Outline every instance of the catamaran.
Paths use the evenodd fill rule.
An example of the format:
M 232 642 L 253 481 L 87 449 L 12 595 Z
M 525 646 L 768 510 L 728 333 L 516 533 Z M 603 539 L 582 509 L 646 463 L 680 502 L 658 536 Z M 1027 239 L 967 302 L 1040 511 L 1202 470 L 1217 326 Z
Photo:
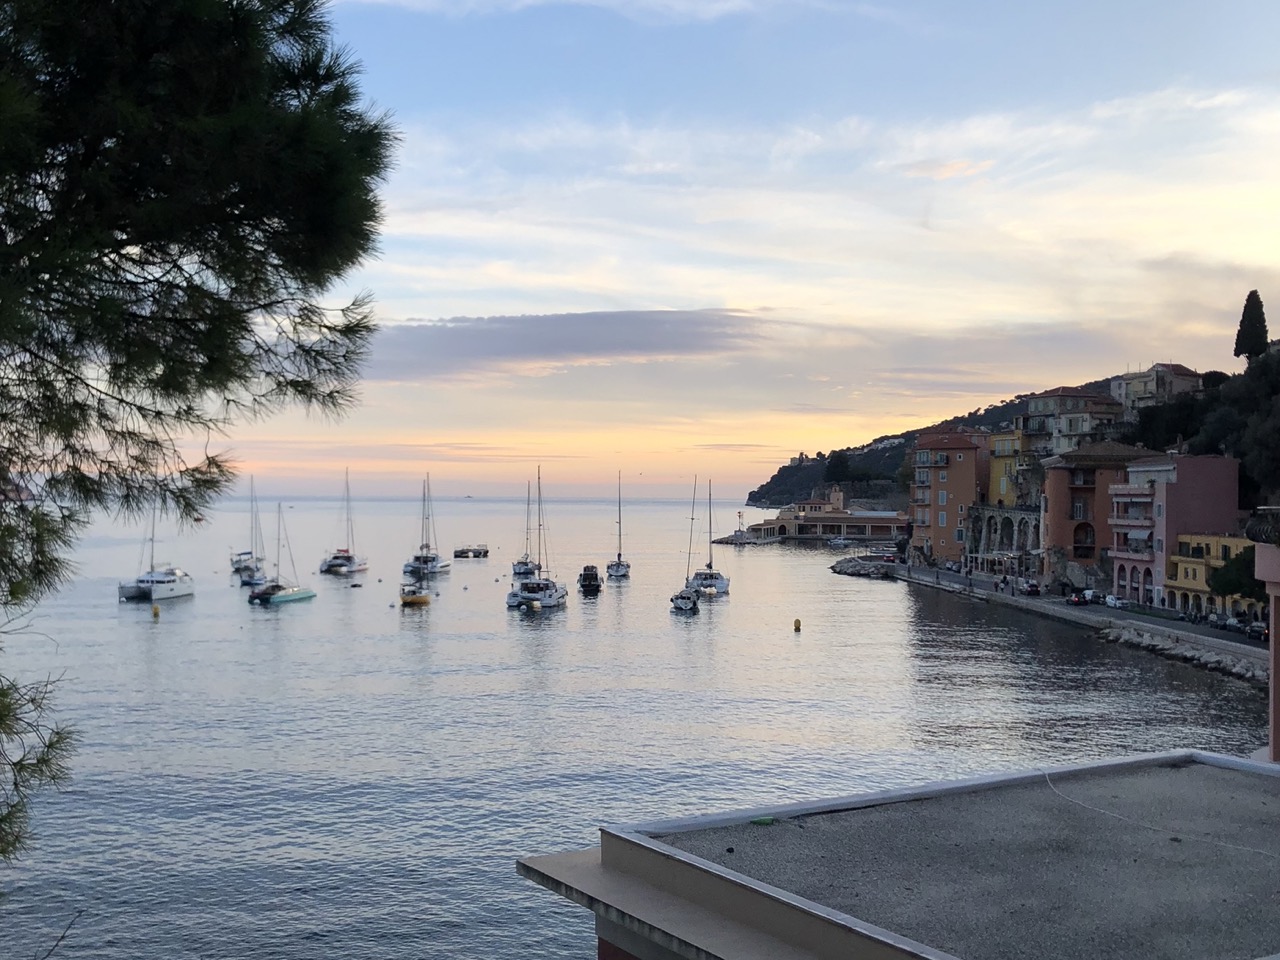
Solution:
M 561 606 L 566 602 L 568 591 L 564 585 L 557 583 L 549 574 L 550 564 L 549 556 L 546 568 L 547 574 L 517 580 L 507 595 L 506 603 L 509 608 L 517 608 L 522 611 Z M 543 571 L 543 553 L 545 545 L 545 532 L 540 471 L 539 466 L 537 477 L 537 570 Z
M 356 553 L 348 468 L 346 475 L 344 490 L 344 505 L 346 540 L 346 545 L 335 549 L 330 555 L 321 561 L 319 572 L 325 574 L 344 576 L 368 570 L 368 560 Z
M 144 547 L 149 541 L 150 547 L 149 568 L 138 575 L 133 582 L 119 584 L 117 598 L 121 601 L 152 602 L 194 595 L 194 581 L 191 575 L 178 568 L 166 563 L 157 564 L 155 558 L 156 511 L 154 508 L 150 534 L 144 541 Z
M 631 565 L 628 561 L 623 559 L 622 548 L 621 482 L 621 474 L 619 470 L 618 479 L 618 517 L 616 522 L 618 530 L 618 550 L 616 559 L 609 562 L 606 567 L 607 577 L 611 579 L 629 578 Z

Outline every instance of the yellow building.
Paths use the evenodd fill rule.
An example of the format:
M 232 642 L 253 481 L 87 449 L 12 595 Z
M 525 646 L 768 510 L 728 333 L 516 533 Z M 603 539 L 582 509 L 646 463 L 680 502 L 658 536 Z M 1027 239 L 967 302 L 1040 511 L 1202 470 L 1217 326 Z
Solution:
M 1201 534 L 1183 534 L 1178 537 L 1177 554 L 1169 556 L 1166 577 L 1165 596 L 1175 601 L 1169 604 L 1182 612 L 1203 614 L 1218 613 L 1247 617 L 1250 621 L 1261 618 L 1263 603 L 1233 594 L 1225 599 L 1212 594 L 1208 586 L 1208 578 L 1212 570 L 1221 568 L 1233 557 L 1253 543 L 1245 537 Z
M 989 503 L 1010 506 L 1022 505 L 1019 495 L 1018 471 L 1020 466 L 1025 466 L 1028 461 L 1030 446 L 1028 439 L 1020 428 L 992 434 L 989 441 L 990 457 L 990 468 L 987 497 Z

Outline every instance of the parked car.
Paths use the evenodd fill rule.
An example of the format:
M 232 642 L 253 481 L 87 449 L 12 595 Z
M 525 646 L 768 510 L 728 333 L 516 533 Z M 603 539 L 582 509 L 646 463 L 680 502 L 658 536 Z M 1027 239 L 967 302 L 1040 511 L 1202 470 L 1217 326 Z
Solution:
M 1245 629 L 1246 636 L 1252 639 L 1258 640 L 1269 641 L 1269 625 L 1263 621 L 1253 621 Z
M 1219 625 L 1224 629 L 1233 632 L 1244 632 L 1245 628 L 1245 623 L 1235 617 L 1229 617 Z
M 1082 593 L 1078 592 L 1074 592 L 1067 597 L 1065 602 L 1070 605 L 1077 606 L 1087 606 L 1089 602 L 1088 598 Z
M 1105 598 L 1105 605 L 1110 608 L 1122 609 L 1126 609 L 1130 607 L 1131 603 L 1128 599 L 1108 594 Z
M 1102 591 L 1090 588 L 1083 590 L 1083 594 L 1089 603 L 1102 604 L 1104 601 L 1104 595 Z
M 1027 581 L 1023 589 L 1023 594 L 1027 596 L 1041 596 L 1041 589 L 1036 581 Z

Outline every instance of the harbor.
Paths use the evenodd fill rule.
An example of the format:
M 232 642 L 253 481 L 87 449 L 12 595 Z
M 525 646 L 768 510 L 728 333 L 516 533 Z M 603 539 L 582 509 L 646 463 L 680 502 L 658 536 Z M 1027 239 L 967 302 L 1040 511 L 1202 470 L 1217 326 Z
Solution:
M 444 543 L 487 542 L 491 556 L 460 562 L 434 582 L 430 606 L 400 607 L 396 582 L 420 532 L 421 498 L 354 502 L 360 547 L 370 563 L 359 591 L 342 578 L 312 576 L 316 599 L 275 609 L 250 607 L 228 574 L 228 550 L 249 527 L 247 502 L 228 502 L 188 537 L 161 526 L 158 549 L 182 562 L 199 581 L 195 596 L 165 602 L 160 614 L 115 599 L 117 575 L 136 561 L 140 531 L 100 524 L 77 551 L 81 576 L 41 608 L 34 631 L 7 636 L 5 654 L 20 676 L 59 676 L 58 710 L 84 737 L 69 788 L 41 798 L 38 843 L 5 876 L 0 914 L 15 954 L 33 955 L 84 909 L 56 956 L 100 960 L 156 960 L 181 954 L 311 960 L 356 956 L 581 960 L 593 943 L 592 918 L 515 875 L 517 857 L 595 843 L 597 825 L 801 801 L 988 773 L 1185 746 L 1245 756 L 1266 740 L 1266 696 L 1250 683 L 1098 640 L 1095 629 L 931 588 L 833 575 L 834 552 L 823 545 L 782 544 L 766 549 L 715 548 L 716 567 L 733 581 L 733 595 L 706 600 L 696 617 L 672 613 L 668 596 L 685 574 L 690 501 L 625 502 L 627 580 L 534 616 L 505 608 L 510 568 L 524 545 L 525 496 L 507 500 L 436 498 L 434 514 Z M 617 501 L 548 501 L 552 569 L 569 573 L 616 556 Z M 285 502 L 294 552 L 312 568 L 331 547 L 342 504 L 332 500 Z M 717 533 L 735 526 L 736 503 L 715 502 Z

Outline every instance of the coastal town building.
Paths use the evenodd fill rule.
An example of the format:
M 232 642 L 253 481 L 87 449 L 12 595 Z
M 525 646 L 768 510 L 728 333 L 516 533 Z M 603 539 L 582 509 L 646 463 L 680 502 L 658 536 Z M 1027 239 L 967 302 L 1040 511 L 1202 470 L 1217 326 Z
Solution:
M 1043 539 L 1042 575 L 1053 581 L 1068 581 L 1078 586 L 1109 585 L 1113 580 L 1104 563 L 1114 539 L 1110 521 L 1111 507 L 1110 485 L 1125 483 L 1127 464 L 1153 455 L 1150 450 L 1110 441 L 1101 441 L 1046 458 L 1042 462 L 1045 477 L 1041 513 L 1041 527 Z
M 911 514 L 911 532 L 910 555 L 915 562 L 946 561 L 960 562 L 964 558 L 969 510 L 986 499 L 990 477 L 989 433 L 978 430 L 958 428 L 925 434 L 918 437 L 911 458 L 913 469 L 910 506 Z
M 1112 396 L 1095 393 L 1076 387 L 1063 386 L 1027 397 L 1027 411 L 1015 419 L 1015 427 L 1025 435 L 1030 450 L 1042 456 L 1065 453 L 1087 443 L 1105 440 L 1111 427 L 1122 419 L 1124 406 Z
M 1199 373 L 1181 364 L 1171 363 L 1156 363 L 1146 370 L 1127 373 L 1111 378 L 1110 387 L 1112 397 L 1123 405 L 1123 420 L 1130 422 L 1136 421 L 1140 410 L 1146 407 L 1171 402 L 1177 395 L 1199 391 L 1202 386 L 1202 379 Z
M 862 542 L 895 543 L 908 535 L 908 516 L 904 512 L 888 510 L 850 510 L 845 507 L 843 492 L 838 484 L 832 484 L 827 499 L 812 498 L 783 507 L 774 518 L 748 525 L 745 538 L 749 542 L 765 542 L 783 540 L 826 540 L 841 538 Z
M 1218 612 L 1253 620 L 1261 619 L 1264 605 L 1253 599 L 1235 595 L 1220 598 L 1214 595 L 1207 584 L 1211 573 L 1253 544 L 1246 537 L 1193 533 L 1179 535 L 1169 560 L 1165 589 L 1167 605 L 1187 614 L 1205 615 Z
M 1169 559 L 1183 533 L 1198 531 L 1228 535 L 1237 532 L 1241 521 L 1237 494 L 1239 462 L 1231 457 L 1166 454 L 1133 460 L 1127 464 L 1124 479 L 1107 486 L 1111 502 L 1110 516 L 1113 593 L 1148 605 L 1177 607 L 1180 598 L 1165 598 Z

